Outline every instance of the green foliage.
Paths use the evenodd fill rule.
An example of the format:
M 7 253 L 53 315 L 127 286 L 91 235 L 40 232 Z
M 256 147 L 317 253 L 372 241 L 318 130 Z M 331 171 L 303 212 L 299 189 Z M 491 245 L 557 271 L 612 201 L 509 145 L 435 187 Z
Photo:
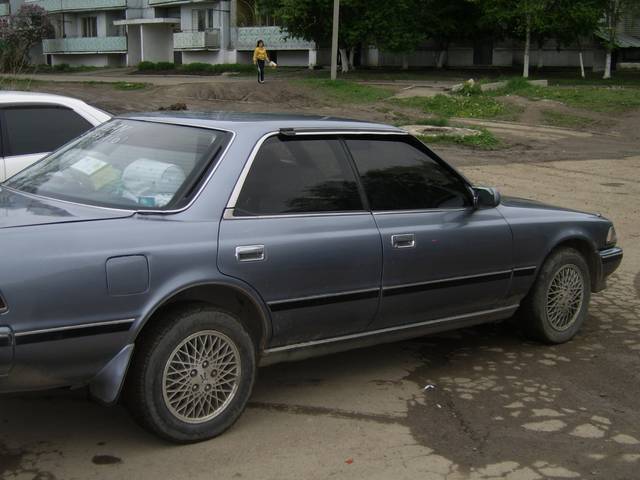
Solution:
M 143 71 L 150 71 L 155 70 L 155 63 L 150 61 L 143 61 L 138 64 L 138 70 Z
M 30 49 L 44 39 L 52 36 L 54 31 L 46 12 L 41 6 L 30 4 L 23 4 L 17 13 L 0 20 L 0 66 L 4 72 L 17 73 L 30 63 L 29 53 Z
M 636 88 L 592 86 L 574 86 L 570 87 L 558 86 L 541 87 L 533 85 L 521 79 L 512 79 L 505 88 L 494 92 L 490 92 L 491 97 L 509 94 L 513 94 L 534 100 L 551 100 L 560 102 L 572 107 L 599 112 L 618 112 L 636 108 L 640 108 L 640 91 Z
M 395 99 L 394 101 L 401 105 L 419 109 L 428 114 L 448 118 L 454 117 L 467 118 L 485 118 L 506 117 L 513 114 L 517 111 L 516 107 L 504 104 L 489 96 L 483 94 L 467 96 L 461 95 L 437 95 L 434 97 L 417 97 L 402 99 Z
M 354 82 L 343 80 L 333 81 L 325 79 L 306 79 L 299 82 L 310 87 L 324 95 L 342 103 L 371 103 L 387 99 L 392 95 L 392 92 L 386 89 L 367 85 L 362 85 Z
M 145 89 L 149 85 L 145 83 L 133 82 L 126 82 L 122 81 L 113 83 L 113 88 L 117 90 L 124 90 L 124 91 Z
M 462 146 L 480 150 L 495 150 L 503 147 L 502 142 L 486 129 L 476 129 L 482 132 L 478 135 L 462 137 L 455 135 L 422 136 L 418 137 L 422 142 L 428 145 L 439 144 L 450 144 Z
M 162 72 L 168 72 L 188 74 L 199 75 L 218 75 L 226 72 L 249 73 L 253 74 L 255 70 L 254 65 L 240 64 L 212 64 L 200 62 L 195 62 L 187 64 L 179 65 L 169 62 L 159 62 L 157 63 L 146 61 L 138 63 L 138 70 L 145 73 Z
M 158 71 L 170 71 L 175 69 L 175 64 L 172 62 L 157 62 L 155 65 L 155 70 Z

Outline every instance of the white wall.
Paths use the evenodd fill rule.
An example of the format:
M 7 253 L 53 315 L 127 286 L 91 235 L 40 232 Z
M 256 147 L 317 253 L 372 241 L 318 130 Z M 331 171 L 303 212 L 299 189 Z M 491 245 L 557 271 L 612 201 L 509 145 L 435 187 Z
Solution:
M 93 66 L 97 67 L 116 66 L 123 66 L 125 63 L 125 54 L 52 54 L 52 65 L 65 64 L 73 66 Z
M 127 63 L 128 66 L 136 66 L 141 62 L 141 57 L 140 25 L 127 25 L 127 42 L 128 46 Z
M 279 66 L 302 66 L 307 67 L 309 64 L 309 50 L 277 50 L 277 62 Z
M 140 26 L 141 30 L 141 45 L 142 49 L 141 60 L 156 62 L 164 61 L 169 62 L 173 62 L 173 30 L 171 25 L 161 24 L 146 24 Z
M 199 62 L 214 64 L 225 63 L 225 57 L 223 52 L 219 51 L 182 51 L 182 63 L 185 64 Z

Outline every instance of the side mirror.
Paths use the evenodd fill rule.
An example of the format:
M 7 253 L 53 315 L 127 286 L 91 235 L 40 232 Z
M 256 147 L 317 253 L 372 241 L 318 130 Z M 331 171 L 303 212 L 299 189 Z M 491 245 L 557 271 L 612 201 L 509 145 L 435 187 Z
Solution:
M 487 208 L 493 208 L 497 207 L 500 203 L 500 193 L 496 189 L 488 187 L 473 187 L 474 209 Z

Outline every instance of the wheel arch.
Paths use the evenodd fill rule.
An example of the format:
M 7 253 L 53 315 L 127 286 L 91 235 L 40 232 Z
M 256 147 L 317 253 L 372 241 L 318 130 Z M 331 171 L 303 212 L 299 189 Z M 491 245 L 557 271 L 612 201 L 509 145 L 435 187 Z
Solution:
M 599 260 L 598 252 L 596 244 L 590 237 L 585 234 L 573 233 L 573 234 L 561 237 L 555 241 L 547 251 L 538 269 L 538 273 L 541 267 L 554 252 L 562 248 L 571 248 L 579 252 L 584 258 L 589 268 L 591 287 L 591 291 L 596 291 L 598 287 L 601 274 L 601 264 Z
M 192 303 L 204 303 L 221 309 L 233 314 L 238 318 L 253 340 L 258 354 L 264 349 L 271 334 L 271 321 L 269 312 L 265 304 L 258 294 L 249 287 L 230 282 L 218 281 L 194 283 L 172 292 L 156 304 L 143 318 L 137 326 L 133 341 L 137 340 L 154 320 L 168 310 Z

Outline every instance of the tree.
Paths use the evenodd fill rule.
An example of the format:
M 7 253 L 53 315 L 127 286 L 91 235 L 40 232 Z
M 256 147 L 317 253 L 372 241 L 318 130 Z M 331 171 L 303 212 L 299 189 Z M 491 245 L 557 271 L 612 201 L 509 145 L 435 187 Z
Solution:
M 353 66 L 354 51 L 359 47 L 372 45 L 382 49 L 405 54 L 417 48 L 426 38 L 423 18 L 424 6 L 427 0 L 399 0 L 392 2 L 385 0 L 340 0 L 340 21 L 339 44 L 341 55 L 343 73 Z M 299 37 L 317 44 L 327 46 L 330 40 L 332 21 L 332 0 L 261 0 L 260 7 L 262 12 L 277 17 L 282 27 L 293 37 Z
M 510 33 L 516 37 L 523 38 L 525 42 L 524 57 L 523 77 L 528 78 L 529 74 L 531 43 L 532 36 L 543 34 L 547 27 L 551 10 L 554 0 L 475 0 L 478 4 L 482 6 L 487 17 L 491 19 L 497 24 L 504 28 Z
M 398 0 L 391 2 L 378 0 L 374 2 L 369 2 L 370 8 L 365 15 L 369 33 L 368 41 L 379 49 L 402 54 L 403 58 L 402 66 L 404 70 L 408 68 L 408 53 L 415 51 L 420 45 L 424 43 L 427 37 L 425 13 L 425 0 Z
M 53 34 L 53 28 L 44 9 L 36 5 L 25 4 L 20 7 L 17 13 L 7 18 L 0 20 L 0 61 L 3 71 L 18 71 L 30 62 L 29 52 L 36 45 L 46 38 L 50 38 Z
M 318 45 L 328 46 L 330 42 L 332 23 L 333 0 L 261 0 L 259 6 L 261 13 L 272 15 L 278 18 L 280 24 L 287 32 L 289 36 L 301 38 L 314 42 Z M 341 51 L 343 72 L 353 66 L 354 49 L 373 36 L 376 27 L 371 22 L 371 16 L 367 14 L 370 7 L 366 0 L 341 0 L 340 9 L 340 27 L 339 46 Z
M 582 78 L 585 78 L 585 74 L 583 52 L 583 42 L 585 38 L 591 37 L 598 27 L 603 14 L 603 0 L 581 0 L 579 3 L 574 0 L 556 0 L 553 10 L 552 20 L 550 23 L 553 37 L 557 40 L 558 44 L 564 46 L 577 45 L 579 52 L 580 70 Z
M 621 21 L 628 15 L 632 15 L 640 11 L 640 0 L 603 0 L 604 15 L 604 19 L 601 30 L 605 38 L 605 47 L 607 51 L 606 55 L 605 70 L 603 78 L 607 79 L 611 78 L 611 68 L 613 51 L 618 47 L 618 31 Z
M 480 19 L 482 12 L 478 4 L 469 0 L 424 0 L 421 7 L 424 11 L 421 21 L 427 38 L 434 41 L 438 51 L 436 59 L 436 65 L 439 69 L 445 66 L 447 59 L 447 53 L 452 40 L 464 40 L 475 37 L 480 27 Z

